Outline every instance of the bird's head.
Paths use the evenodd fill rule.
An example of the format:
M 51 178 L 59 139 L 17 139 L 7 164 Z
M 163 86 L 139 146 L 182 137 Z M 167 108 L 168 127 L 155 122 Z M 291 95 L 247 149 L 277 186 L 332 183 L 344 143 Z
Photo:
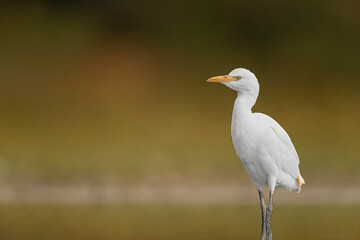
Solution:
M 217 82 L 221 83 L 234 90 L 240 93 L 241 94 L 248 94 L 253 95 L 257 97 L 257 96 L 259 92 L 259 84 L 257 79 L 255 75 L 250 71 L 246 69 L 242 68 L 237 68 L 233 70 L 227 75 L 217 76 L 211 78 L 206 81 L 209 82 Z
M 207 82 L 217 82 L 221 83 L 234 90 L 238 92 L 238 96 L 244 102 L 251 108 L 253 107 L 257 99 L 259 92 L 259 84 L 257 79 L 255 75 L 250 71 L 246 69 L 242 68 L 237 68 L 233 70 L 227 75 L 213 77 L 207 80 Z

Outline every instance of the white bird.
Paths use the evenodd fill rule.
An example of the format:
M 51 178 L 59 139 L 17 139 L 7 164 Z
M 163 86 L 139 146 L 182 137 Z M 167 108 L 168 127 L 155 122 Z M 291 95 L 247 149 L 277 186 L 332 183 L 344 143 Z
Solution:
M 277 122 L 267 115 L 260 113 L 253 113 L 251 108 L 255 105 L 259 92 L 259 84 L 255 75 L 247 69 L 241 68 L 236 68 L 227 75 L 213 77 L 207 80 L 207 82 L 219 82 L 238 92 L 233 111 L 231 129 L 232 140 L 236 152 L 250 176 L 259 193 L 262 218 L 262 222 L 270 222 L 271 215 L 273 207 L 272 200 L 275 188 L 283 188 L 290 191 L 301 192 L 301 185 L 305 183 L 299 171 L 299 158 L 294 146 L 290 138 L 286 132 Z M 262 189 L 265 185 L 269 188 L 269 203 L 267 208 L 263 195 Z

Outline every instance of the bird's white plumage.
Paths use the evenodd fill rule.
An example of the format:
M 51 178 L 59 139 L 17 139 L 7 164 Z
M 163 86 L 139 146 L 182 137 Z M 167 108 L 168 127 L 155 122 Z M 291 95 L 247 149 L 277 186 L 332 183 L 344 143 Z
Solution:
M 270 155 L 270 156 L 277 168 L 278 172 L 277 181 L 277 185 L 285 188 L 289 190 L 299 190 L 297 180 L 296 180 L 300 173 L 298 165 L 299 165 L 299 159 L 295 148 L 292 143 L 290 138 L 284 129 L 274 120 L 270 117 L 264 114 L 260 113 L 253 113 L 254 116 L 259 125 L 262 129 L 263 134 L 262 138 L 269 138 L 268 142 L 269 144 L 266 154 Z M 285 175 L 289 175 L 294 181 L 288 182 L 286 181 L 291 179 Z M 291 186 L 295 184 L 295 187 Z M 259 156 L 260 158 L 263 156 Z
M 300 174 L 299 167 L 299 158 L 290 138 L 286 132 L 277 122 L 267 115 L 260 113 L 253 113 L 251 109 L 256 102 L 259 92 L 260 87 L 257 79 L 255 75 L 247 69 L 237 68 L 232 71 L 227 75 L 214 77 L 207 80 L 209 82 L 219 82 L 236 91 L 237 95 L 233 110 L 231 129 L 233 144 L 237 154 L 245 167 L 258 191 L 260 199 L 260 205 L 262 216 L 262 230 L 261 239 L 265 239 L 265 228 L 268 239 L 272 239 L 272 235 L 270 225 L 270 220 L 273 207 L 272 203 L 274 190 L 277 186 L 292 191 L 300 192 L 301 185 L 305 183 Z M 269 190 L 269 203 L 266 207 L 262 189 L 263 186 L 268 186 Z
M 216 77 L 208 81 L 220 82 L 234 90 L 238 93 L 234 106 L 232 120 L 231 133 L 235 150 L 258 190 L 260 191 L 263 186 L 268 186 L 272 193 L 276 187 L 284 188 L 290 191 L 295 191 L 299 192 L 304 181 L 300 174 L 299 167 L 299 158 L 290 138 L 286 132 L 277 122 L 267 115 L 260 113 L 253 113 L 251 110 L 257 99 L 259 92 L 259 84 L 254 74 L 247 69 L 239 68 L 232 71 L 226 76 Z

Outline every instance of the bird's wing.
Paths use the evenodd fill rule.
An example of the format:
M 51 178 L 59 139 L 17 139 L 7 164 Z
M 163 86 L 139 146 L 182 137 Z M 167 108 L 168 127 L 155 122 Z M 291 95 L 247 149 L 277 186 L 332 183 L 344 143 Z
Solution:
M 277 146 L 273 151 L 278 151 L 274 155 L 274 160 L 279 168 L 283 171 L 291 175 L 295 180 L 299 175 L 299 158 L 295 148 L 290 138 L 286 132 L 275 120 L 268 116 L 264 114 L 260 113 L 255 113 L 254 115 L 259 122 L 266 130 L 273 131 L 275 136 L 272 140 L 273 141 L 272 145 Z

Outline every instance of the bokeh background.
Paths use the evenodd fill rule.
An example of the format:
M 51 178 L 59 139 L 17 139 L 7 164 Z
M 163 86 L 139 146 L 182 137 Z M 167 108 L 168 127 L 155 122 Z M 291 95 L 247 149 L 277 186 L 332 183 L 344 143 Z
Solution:
M 256 190 L 233 149 L 230 133 L 232 107 L 236 94 L 226 87 L 204 82 L 211 76 L 227 73 L 238 66 L 248 68 L 256 74 L 261 86 L 260 96 L 253 110 L 268 114 L 278 121 L 290 135 L 300 156 L 300 168 L 306 183 L 301 194 L 277 191 L 273 220 L 273 233 L 279 239 L 292 239 L 308 237 L 316 239 L 360 239 L 360 192 L 358 185 L 360 178 L 360 94 L 360 65 L 360 3 L 356 1 L 303 1 L 299 3 L 284 1 L 181 1 L 111 0 L 74 1 L 40 0 L 19 2 L 3 1 L 0 7 L 0 237 L 8 239 L 256 239 L 260 230 L 260 215 Z

